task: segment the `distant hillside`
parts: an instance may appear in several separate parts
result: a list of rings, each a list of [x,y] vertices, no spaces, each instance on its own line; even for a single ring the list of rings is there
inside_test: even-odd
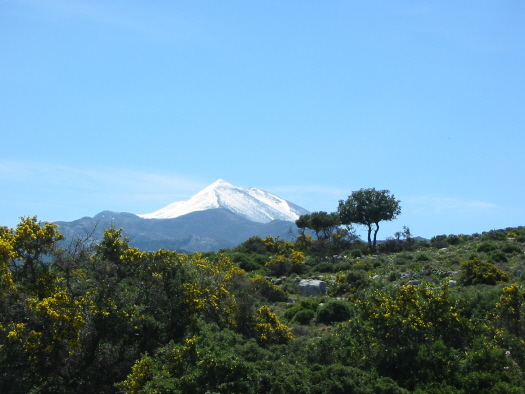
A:
[[[93,237],[98,240],[102,238],[103,231],[111,226],[124,229],[123,234],[130,239],[130,245],[145,251],[153,251],[161,248],[186,252],[197,252],[216,251],[222,248],[232,248],[249,238],[256,235],[262,237],[269,235],[291,241],[298,229],[292,221],[274,220],[268,223],[259,223],[251,221],[224,208],[217,208],[203,211],[194,212],[172,219],[145,219],[131,213],[120,213],[109,211],[102,212],[93,217],[86,217],[70,222],[56,222],[61,232],[68,238],[74,235],[84,235],[93,231]]]

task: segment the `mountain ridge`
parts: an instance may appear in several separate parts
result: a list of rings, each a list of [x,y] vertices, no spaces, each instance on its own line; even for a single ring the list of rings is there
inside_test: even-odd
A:
[[[137,216],[147,219],[172,219],[192,212],[218,208],[225,208],[233,212],[245,217],[249,220],[261,223],[267,223],[273,220],[282,220],[295,222],[301,215],[308,213],[307,210],[277,196],[273,194],[254,187],[248,188],[235,186],[221,179],[219,179],[196,194],[186,201],[180,201],[172,203],[167,206],[148,214],[138,214]]]
[[[55,222],[66,237],[81,236],[92,233],[95,240],[102,239],[104,230],[112,226],[123,229],[123,235],[130,239],[130,245],[146,251],[157,250],[161,248],[186,252],[205,252],[234,247],[253,236],[265,237],[269,235],[292,241],[297,231],[294,218],[309,211],[281,198],[257,188],[239,188],[219,179],[186,201],[176,202],[150,214],[140,215],[126,212],[102,211],[91,218],[87,216],[70,222]],[[167,216],[171,215],[175,217],[151,217],[160,212],[159,216]],[[184,207],[173,212],[172,208]]]

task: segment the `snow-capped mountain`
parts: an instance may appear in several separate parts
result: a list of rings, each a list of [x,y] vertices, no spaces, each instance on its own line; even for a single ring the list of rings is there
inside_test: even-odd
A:
[[[256,188],[244,188],[234,186],[222,180],[218,180],[186,201],[176,202],[150,214],[140,215],[122,212],[104,211],[92,217],[86,217],[70,222],[56,222],[67,239],[75,237],[83,237],[89,232],[96,241],[102,239],[104,230],[112,226],[123,229],[123,235],[129,238],[131,246],[150,251],[162,248],[187,252],[197,252],[216,251],[222,248],[233,248],[253,236],[265,237],[269,235],[285,240],[292,240],[297,232],[295,221],[299,216],[310,212],[298,206],[272,194]]]
[[[259,223],[268,223],[274,220],[279,220],[295,222],[301,215],[308,213],[308,211],[275,195],[257,188],[247,188],[235,186],[221,179],[219,179],[186,201],[175,202],[157,211],[147,214],[137,215],[146,219],[173,219],[194,212],[220,208],[226,209],[251,221]]]

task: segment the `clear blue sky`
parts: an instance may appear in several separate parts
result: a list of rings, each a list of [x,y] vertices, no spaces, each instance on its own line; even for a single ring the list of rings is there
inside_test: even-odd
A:
[[[107,210],[148,214],[174,201],[185,200],[220,177],[237,186],[262,188],[312,211],[335,211],[339,201],[360,188],[388,189],[401,201],[402,215],[379,230],[381,239],[408,225],[414,235],[467,234],[525,224],[525,1],[196,1],[0,0],[0,225],[15,227],[20,216],[35,215],[44,221],[73,220]]]

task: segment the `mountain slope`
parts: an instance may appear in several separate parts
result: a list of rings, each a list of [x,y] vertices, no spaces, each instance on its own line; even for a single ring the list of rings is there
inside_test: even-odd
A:
[[[161,248],[189,252],[217,251],[221,248],[231,248],[253,236],[265,237],[269,235],[290,241],[298,231],[294,222],[300,215],[309,212],[304,209],[272,194],[255,188],[238,188],[224,181],[219,180],[201,191],[187,201],[177,202],[150,214],[142,215],[104,211],[92,217],[86,217],[70,222],[57,222],[62,233],[68,238],[75,236],[84,236],[92,231],[95,239],[101,239],[105,229],[111,226],[124,229],[123,234],[130,238],[130,245],[147,251],[156,250]]]
[[[137,215],[143,218],[150,219],[173,219],[187,214],[192,212],[201,211],[218,208],[223,208],[240,215],[251,221],[262,223],[268,223],[273,220],[296,221],[300,215],[308,213],[308,211],[281,198],[257,188],[249,188],[237,187],[221,179],[219,179],[186,201],[181,201],[173,203],[161,209],[149,214]]]

